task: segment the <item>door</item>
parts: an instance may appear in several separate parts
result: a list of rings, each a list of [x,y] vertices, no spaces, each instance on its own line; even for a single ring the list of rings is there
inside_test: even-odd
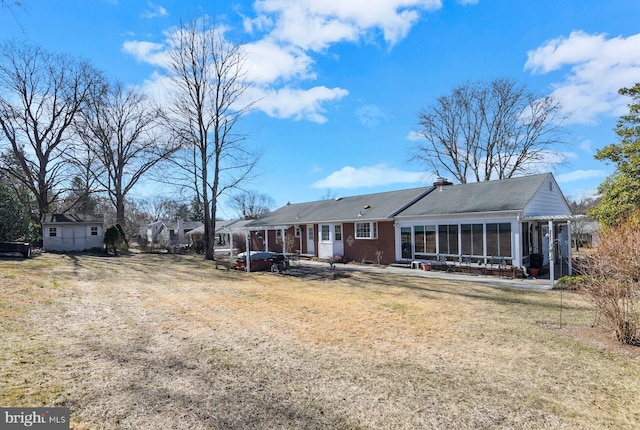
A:
[[[314,226],[313,224],[309,224],[306,229],[307,233],[307,253],[313,255],[315,255],[315,235]]]

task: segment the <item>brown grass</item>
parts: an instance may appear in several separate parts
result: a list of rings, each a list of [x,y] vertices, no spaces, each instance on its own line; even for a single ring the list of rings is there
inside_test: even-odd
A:
[[[563,327],[559,327],[559,291],[542,292],[363,271],[334,279],[326,268],[295,267],[286,275],[215,270],[215,265],[199,257],[171,255],[134,255],[117,257],[41,255],[29,260],[0,259],[0,331],[2,338],[0,357],[0,404],[4,406],[70,406],[74,428],[93,429],[329,428],[333,429],[388,428],[637,428],[640,424],[640,360],[637,348],[621,346],[597,329],[589,328],[594,315],[580,295],[564,292]]]

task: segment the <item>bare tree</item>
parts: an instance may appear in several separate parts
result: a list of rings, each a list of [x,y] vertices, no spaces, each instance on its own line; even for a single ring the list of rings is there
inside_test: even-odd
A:
[[[437,175],[443,177],[451,175],[461,183],[474,182],[508,178],[533,171],[541,165],[562,159],[552,147],[563,142],[559,104],[550,97],[537,98],[524,87],[509,79],[497,79],[490,82],[468,83],[454,89],[449,95],[438,98],[435,104],[427,108],[419,114],[419,135],[427,141],[416,148],[412,159],[422,161]]]
[[[203,209],[205,232],[205,254],[207,259],[214,259],[215,225],[218,199],[224,192],[234,188],[248,177],[260,158],[242,145],[243,136],[236,133],[235,128],[240,118],[251,109],[252,103],[242,99],[250,83],[246,82],[244,56],[240,46],[225,39],[223,32],[204,19],[181,25],[173,40],[173,48],[169,53],[169,71],[172,85],[171,122],[176,135],[183,141],[184,149],[178,156],[171,158],[182,171],[178,178],[173,179],[192,189]]]
[[[243,191],[232,195],[228,202],[229,206],[243,219],[255,219],[270,212],[275,203],[272,197],[266,194],[255,192],[257,191]]]
[[[133,88],[126,88],[119,82],[94,93],[90,99],[86,108],[76,122],[76,130],[89,151],[97,158],[101,168],[94,171],[97,180],[105,191],[116,210],[116,222],[125,226],[125,204],[127,195],[147,172],[178,149],[178,145],[174,144],[162,135],[160,128],[163,113],[159,108],[152,106],[147,96]]]
[[[75,60],[67,56],[49,53],[39,47],[9,42],[0,46],[0,124],[3,138],[9,143],[3,149],[1,170],[27,187],[36,199],[38,206],[37,221],[49,210],[49,206],[65,190],[62,186],[69,178],[70,164],[66,162],[73,120],[85,105],[89,92],[102,81],[102,75],[86,62]]]
[[[161,195],[157,195],[152,197],[138,200],[137,202],[139,210],[144,210],[150,217],[153,221],[164,220],[174,220],[179,218],[184,219],[190,219],[190,209],[188,204],[182,201]]]

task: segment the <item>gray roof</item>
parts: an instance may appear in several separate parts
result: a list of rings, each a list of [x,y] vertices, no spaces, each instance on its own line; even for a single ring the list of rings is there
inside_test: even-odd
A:
[[[43,215],[42,220],[43,225],[44,224],[77,223],[104,223],[104,215],[94,215],[75,213],[48,213]]]
[[[397,215],[403,217],[413,216],[440,215],[508,211],[518,211],[524,209],[551,174],[547,173],[522,177],[457,185],[447,185],[436,189],[418,202]]]
[[[216,220],[216,234],[227,234],[232,233],[236,230],[241,230],[248,223],[252,220]],[[186,233],[187,235],[200,234],[204,234],[204,226],[202,223],[199,227],[192,230]]]
[[[367,221],[392,219],[398,212],[417,201],[433,189],[433,186],[348,197],[294,204],[288,204],[247,224],[247,228],[259,228],[263,226],[275,226],[297,224],[345,221]]]

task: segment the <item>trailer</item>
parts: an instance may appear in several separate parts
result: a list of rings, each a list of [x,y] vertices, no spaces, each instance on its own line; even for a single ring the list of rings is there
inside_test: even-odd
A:
[[[17,253],[21,254],[25,258],[31,258],[31,247],[30,243],[22,242],[0,241],[0,253],[7,254],[13,254]]]

